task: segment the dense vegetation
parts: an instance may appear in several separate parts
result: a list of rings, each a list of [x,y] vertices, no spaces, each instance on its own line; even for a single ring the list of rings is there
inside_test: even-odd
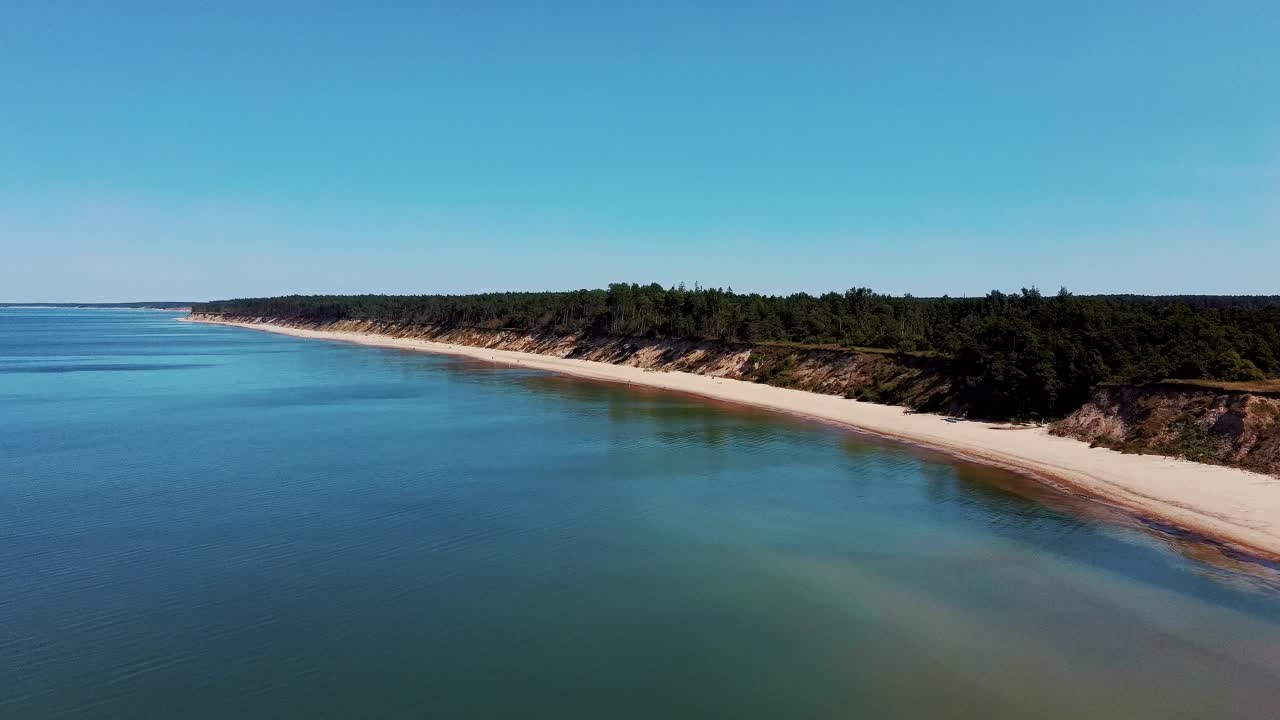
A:
[[[1280,375],[1280,296],[1075,296],[1064,290],[1048,298],[1033,288],[1009,295],[996,290],[982,298],[922,298],[881,295],[862,287],[841,294],[769,296],[714,289],[613,284],[606,290],[559,292],[400,296],[296,296],[222,301],[195,305],[197,311],[320,322],[348,319],[610,335],[838,345],[930,353],[946,364],[958,397],[977,414],[995,417],[1050,417],[1064,415],[1082,404],[1094,386],[1103,381],[1144,382],[1170,378],[1245,381]]]

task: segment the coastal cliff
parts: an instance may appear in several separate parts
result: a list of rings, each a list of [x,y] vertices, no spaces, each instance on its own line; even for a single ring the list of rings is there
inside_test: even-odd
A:
[[[782,344],[615,337],[573,333],[395,323],[370,320],[343,320],[323,322],[193,312],[191,320],[275,325],[321,331],[355,332],[544,355],[559,358],[586,360],[660,371],[676,371],[763,383],[770,385],[887,404],[901,405],[924,411],[961,414],[964,410],[953,394],[944,360],[902,353],[878,352]]]
[[[1194,461],[1229,465],[1280,476],[1280,383],[1205,383],[1168,381],[1143,385],[1105,385],[1098,387],[1085,405],[1052,427],[1052,433],[1127,452],[1170,455]]]

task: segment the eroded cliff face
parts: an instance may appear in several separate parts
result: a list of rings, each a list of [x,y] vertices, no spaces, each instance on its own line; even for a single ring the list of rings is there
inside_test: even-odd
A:
[[[193,320],[272,324],[316,330],[374,333],[394,337],[532,353],[561,358],[580,359],[659,370],[681,371],[750,381],[938,412],[960,413],[963,409],[956,404],[942,360],[897,354],[821,348],[641,338],[627,338],[454,327],[352,320],[318,323],[267,318],[193,314]]]
[[[1280,391],[1252,391],[1221,389],[1186,383],[1167,382],[1139,386],[1107,385],[1097,388],[1088,402],[1073,414],[1053,426],[1052,432],[1123,451],[1179,456],[1190,460],[1231,465],[1280,476]]]

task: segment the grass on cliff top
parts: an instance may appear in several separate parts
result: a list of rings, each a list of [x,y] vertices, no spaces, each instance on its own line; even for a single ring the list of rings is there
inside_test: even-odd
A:
[[[906,351],[889,348],[880,348],[857,346],[845,346],[834,343],[807,343],[787,341],[757,341],[751,344],[759,346],[778,347],[801,350],[823,350],[883,355],[904,355],[916,357],[938,357],[941,355],[935,351]]]
[[[931,350],[918,351],[858,346],[846,346],[835,343],[808,343],[793,341],[772,341],[766,340],[750,341],[744,340],[722,341],[708,338],[688,337],[646,337],[634,339],[677,342],[697,342],[710,343],[723,342],[730,345],[739,346],[774,347],[798,350],[819,350],[892,356],[903,355],[921,358],[937,358],[942,357],[941,353]],[[483,326],[467,326],[479,329],[488,329],[519,333],[531,332],[529,330],[516,327],[505,327],[487,328]],[[623,339],[631,339],[630,336],[617,336]]]
[[[1224,381],[1191,379],[1187,380],[1177,379],[1166,379],[1157,384],[1189,386],[1201,387],[1216,390],[1257,393],[1280,394],[1280,379],[1272,379],[1256,381]]]

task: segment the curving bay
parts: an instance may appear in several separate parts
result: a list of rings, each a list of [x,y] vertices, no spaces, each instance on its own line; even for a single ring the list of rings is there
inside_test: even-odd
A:
[[[1267,718],[1280,706],[1280,568],[1060,495],[1015,475],[769,413],[718,406],[707,401],[429,355],[310,341],[234,328],[171,322],[177,314],[139,311],[5,309],[0,318],[0,717],[636,717],[860,717],[906,715],[964,718]]]

